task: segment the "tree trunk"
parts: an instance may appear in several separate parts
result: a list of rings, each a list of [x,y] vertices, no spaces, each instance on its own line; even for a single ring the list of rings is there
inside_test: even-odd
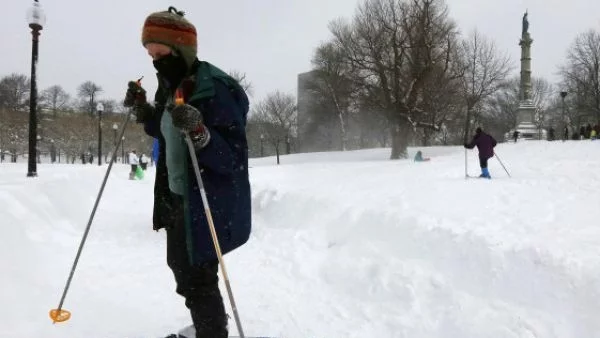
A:
[[[463,140],[464,143],[468,143],[470,138],[469,136],[471,113],[471,109],[469,108],[467,108],[467,112],[465,122],[465,127],[464,131]]]
[[[405,122],[398,122],[395,126],[391,128],[392,143],[392,147],[390,159],[394,160],[395,159],[407,158],[408,154],[407,151],[409,139],[410,131],[410,126]]]
[[[346,152],[347,148],[347,136],[346,127],[343,115],[341,111],[338,111],[338,116],[340,125],[341,143],[341,150]]]
[[[427,128],[424,128],[423,133],[422,142],[422,146],[426,147],[430,145],[430,141],[432,136],[432,132]]]
[[[362,127],[359,131],[359,149],[364,149],[365,147],[365,138],[363,129]]]

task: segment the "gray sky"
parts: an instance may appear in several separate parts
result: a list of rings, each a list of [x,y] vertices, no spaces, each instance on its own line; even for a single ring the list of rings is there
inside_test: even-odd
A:
[[[247,73],[255,88],[254,101],[277,89],[295,94],[297,74],[309,70],[313,48],[330,36],[327,27],[329,21],[340,16],[351,17],[358,0],[228,0],[208,1],[186,0],[169,1],[157,0],[64,0],[56,1],[40,0],[48,19],[41,36],[38,78],[40,90],[55,84],[61,84],[71,95],[75,95],[77,86],[89,79],[103,87],[102,98],[122,99],[127,81],[144,75],[144,87],[153,93],[156,87],[153,65],[140,43],[141,27],[146,16],[152,12],[165,9],[172,5],[186,12],[186,17],[197,27],[199,57],[216,65],[225,70],[237,69]],[[521,19],[525,9],[529,9],[530,32],[534,41],[532,49],[534,76],[544,76],[554,82],[557,66],[563,62],[566,50],[577,34],[591,28],[600,29],[600,0],[447,0],[453,17],[464,34],[475,28],[488,37],[493,38],[500,49],[508,52],[516,66],[519,58],[519,41],[521,30]],[[30,74],[31,36],[25,18],[32,1],[22,0],[2,0],[3,6],[0,15],[0,42],[3,48],[0,64],[0,77],[13,72]]]

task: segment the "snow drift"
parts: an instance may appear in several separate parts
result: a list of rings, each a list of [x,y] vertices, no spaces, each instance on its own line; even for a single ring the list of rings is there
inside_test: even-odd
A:
[[[300,338],[313,337],[594,337],[600,335],[600,324],[594,316],[600,312],[598,206],[600,202],[600,159],[597,155],[600,142],[528,142],[501,145],[497,150],[514,178],[508,178],[494,158],[489,162],[493,180],[464,179],[464,149],[453,147],[420,148],[432,162],[388,161],[389,149],[379,149],[341,153],[300,154],[282,157],[282,166],[275,166],[273,158],[251,160],[254,230],[248,245],[225,257],[246,333]],[[57,305],[105,168],[79,165],[41,165],[39,179],[25,179],[25,164],[1,164],[0,173],[0,222],[3,232],[0,255],[3,272],[0,295],[2,326],[0,337],[159,337],[190,323],[182,299],[174,294],[174,283],[165,262],[164,233],[151,232],[152,168],[144,181],[127,181],[127,166],[117,166],[111,176],[66,303],[74,317],[68,322],[53,326],[46,312]],[[479,173],[475,152],[469,152],[470,174]]]

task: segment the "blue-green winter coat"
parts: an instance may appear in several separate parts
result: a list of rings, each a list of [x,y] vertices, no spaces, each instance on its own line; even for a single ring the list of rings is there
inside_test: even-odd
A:
[[[242,245],[248,240],[251,229],[251,200],[248,173],[248,150],[245,129],[249,103],[247,96],[237,82],[219,69],[209,63],[196,60],[190,73],[194,74],[183,81],[182,86],[185,102],[195,107],[203,114],[204,122],[210,133],[211,139],[207,146],[196,153],[220,245],[224,254]],[[169,188],[169,177],[165,158],[166,140],[161,131],[161,122],[168,100],[173,97],[176,88],[169,88],[168,82],[158,76],[159,85],[155,98],[155,113],[152,119],[144,122],[144,128],[147,134],[158,139],[159,149],[156,173],[153,220],[155,230],[173,226],[172,203],[172,193]],[[181,164],[188,170],[185,177],[184,202],[188,248],[191,260],[195,264],[217,259],[190,156],[187,150]]]

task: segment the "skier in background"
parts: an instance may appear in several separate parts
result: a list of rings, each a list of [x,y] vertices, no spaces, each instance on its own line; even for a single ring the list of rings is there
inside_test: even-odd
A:
[[[136,150],[132,150],[129,154],[128,156],[130,165],[131,165],[131,170],[129,174],[129,178],[130,180],[134,180],[139,160],[137,154],[136,155]]]
[[[142,153],[142,154],[139,161],[142,170],[146,171],[149,160],[148,156],[145,155],[145,153]]]
[[[468,149],[478,148],[480,165],[481,169],[481,173],[480,177],[487,178],[491,178],[488,168],[488,160],[494,156],[494,148],[497,144],[497,141],[490,135],[486,133],[479,127],[477,127],[475,135],[470,143],[465,143],[464,147]]]

